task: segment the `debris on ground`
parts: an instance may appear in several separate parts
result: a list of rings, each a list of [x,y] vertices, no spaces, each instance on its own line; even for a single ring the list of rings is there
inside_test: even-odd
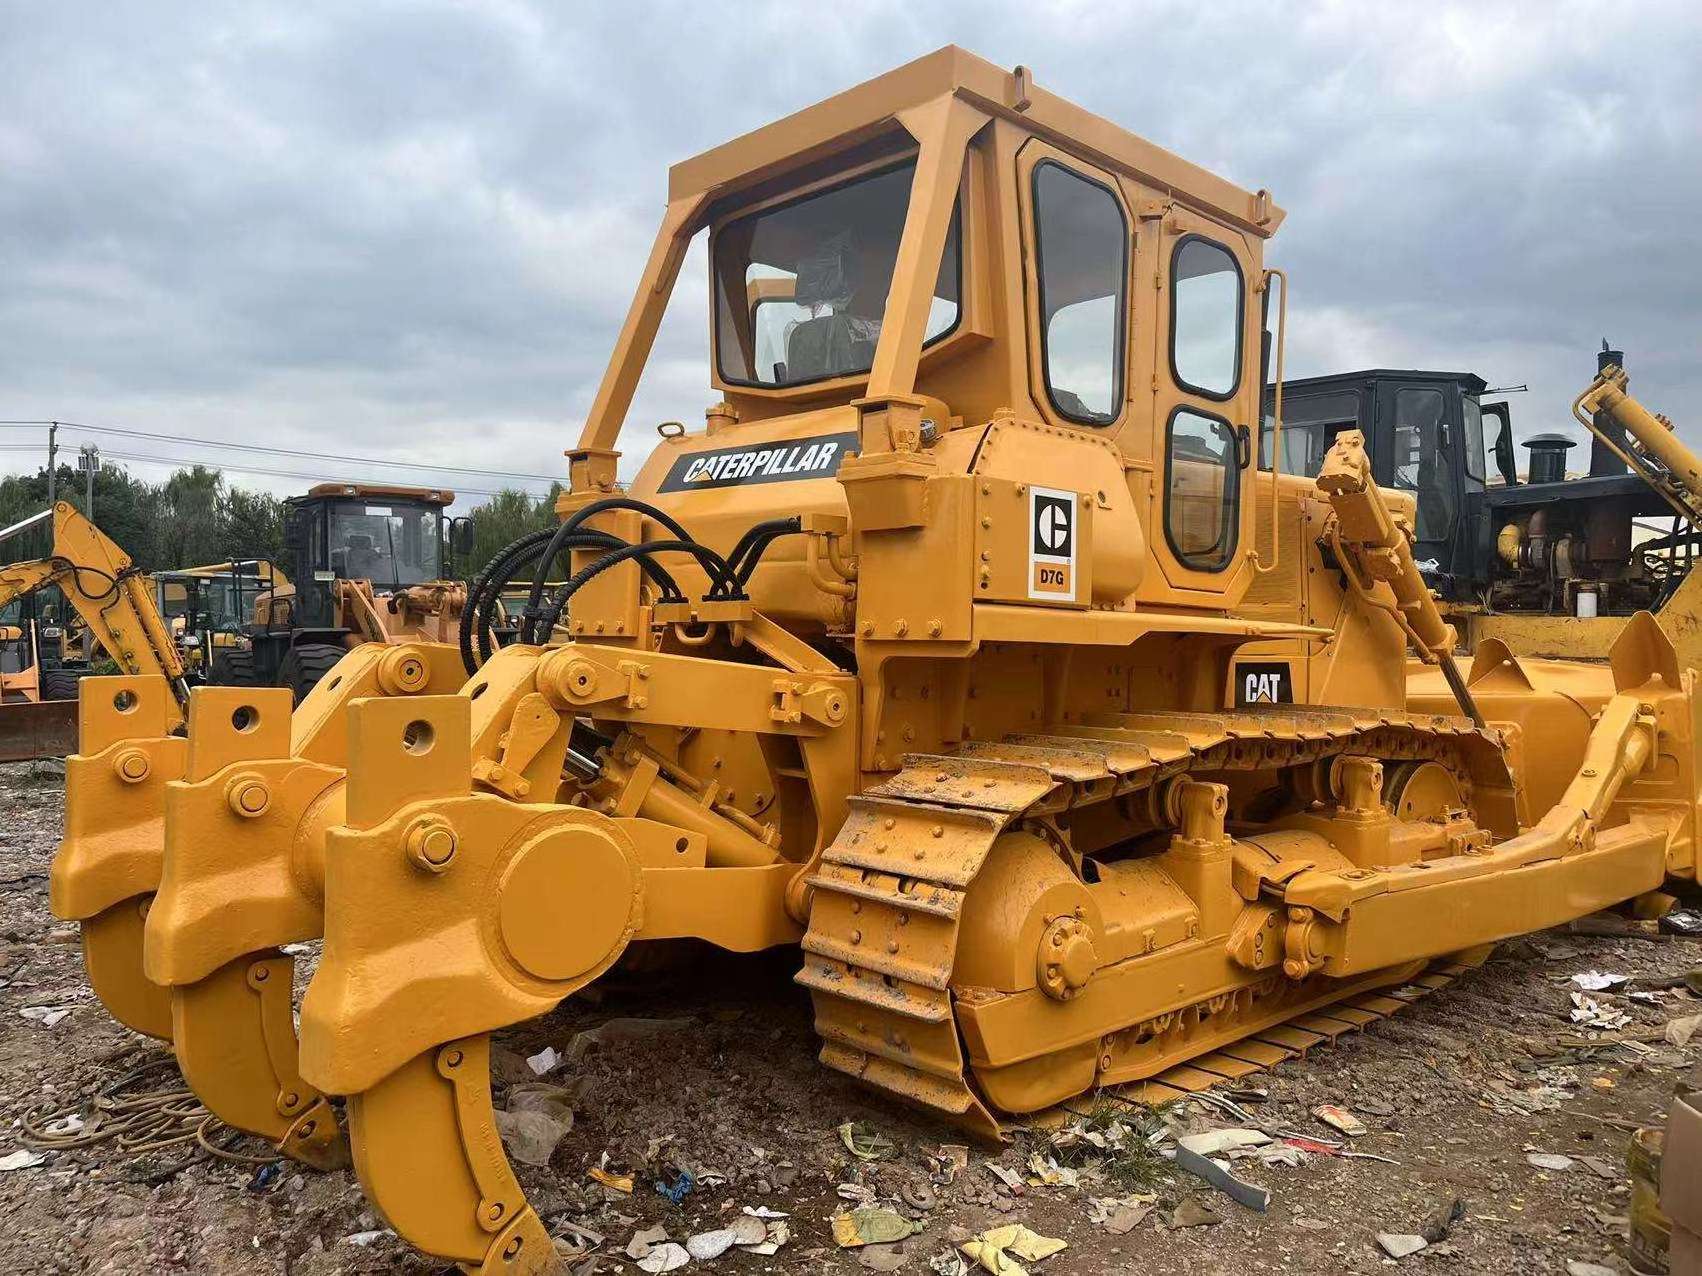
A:
[[[849,1152],[860,1160],[870,1161],[883,1159],[891,1156],[896,1150],[892,1140],[867,1122],[845,1122],[836,1129],[840,1139]]]
[[[1430,1244],[1422,1236],[1415,1234],[1394,1234],[1381,1232],[1376,1235],[1376,1242],[1390,1258],[1398,1260],[1427,1249]]]
[[[1630,976],[1619,974],[1611,974],[1595,970],[1591,970],[1572,975],[1570,981],[1586,991],[1602,991],[1618,988],[1630,982]]]
[[[1321,1105],[1313,1109],[1313,1115],[1322,1122],[1349,1137],[1362,1137],[1368,1133],[1367,1127],[1352,1113],[1341,1107],[1334,1105]]]
[[[793,990],[794,956],[691,958],[665,980],[616,969],[548,1017],[496,1034],[491,1046],[493,1107],[503,1114],[540,1113],[567,1127],[542,1165],[513,1155],[515,1173],[574,1276],[657,1271],[795,1276],[890,1270],[932,1276],[985,1276],[989,1269],[959,1247],[1005,1224],[1068,1243],[1071,1252],[1046,1260],[1004,1257],[1034,1275],[1141,1270],[1144,1276],[1191,1276],[1246,1267],[1255,1253],[1271,1268],[1317,1273],[1392,1267],[1444,1276],[1512,1271],[1580,1276],[1622,1271],[1634,1201],[1625,1148],[1633,1130],[1659,1124],[1679,1078],[1702,1062],[1702,950],[1692,941],[1551,931],[1502,944],[1484,967],[1397,1015],[1270,1069],[1150,1108],[1112,1089],[1033,1118],[999,1151],[965,1143],[948,1126],[882,1102],[817,1063],[809,999]],[[228,1163],[198,1149],[199,1116],[167,1048],[121,1029],[89,998],[75,930],[49,920],[46,868],[58,839],[62,791],[0,764],[0,798],[10,822],[0,845],[0,898],[0,1120],[14,1135],[0,1144],[0,1265],[36,1271],[49,1251],[58,1271],[279,1276],[431,1276],[440,1269],[405,1251],[344,1170],[323,1174],[288,1162]],[[1263,1215],[1230,1203],[1166,1154],[1185,1146],[1279,1197]],[[834,1214],[867,1209],[897,1214],[907,1234],[840,1250],[829,1231]],[[1574,992],[1629,1018],[1617,1030],[1570,1022]],[[859,1124],[891,1145],[884,1156],[860,1158],[836,1132]],[[1372,1131],[1353,1138],[1311,1115],[1321,1105],[1340,1107]],[[1381,1232],[1425,1240],[1426,1249],[1398,1261],[1376,1239]],[[210,1141],[259,1156],[271,1150],[213,1126]],[[175,1143],[144,1155],[121,1148],[118,1133]],[[1594,991],[1572,977],[1593,971],[1629,980]],[[298,979],[306,980],[320,947],[296,945]],[[73,1010],[51,1030],[22,1009]],[[1570,1157],[1567,1172],[1527,1163],[1530,1154]],[[1466,1205],[1440,1189],[1473,1183]]]
[[[1570,1169],[1575,1163],[1572,1157],[1562,1154],[1531,1152],[1525,1158],[1528,1164],[1539,1169],[1556,1172],[1563,1172]]]
[[[1613,1030],[1625,1027],[1631,1022],[1630,1014],[1615,1007],[1612,1003],[1581,993],[1575,992],[1569,995],[1574,1009],[1570,1013],[1571,1022],[1595,1029]]]
[[[1239,1178],[1230,1172],[1226,1164],[1196,1153],[1186,1146],[1179,1144],[1175,1151],[1177,1165],[1204,1180],[1242,1205],[1261,1213],[1268,1209],[1271,1197],[1269,1189]]]
[[[1040,1235],[1022,1224],[1012,1224],[988,1230],[964,1242],[960,1247],[965,1255],[987,1271],[1002,1276],[1026,1276],[1027,1268],[1022,1264],[1041,1261],[1068,1248],[1064,1240]]]
[[[906,1218],[893,1209],[881,1207],[864,1207],[858,1209],[836,1213],[832,1218],[832,1232],[835,1242],[842,1248],[854,1248],[903,1240],[924,1230],[923,1226]]]

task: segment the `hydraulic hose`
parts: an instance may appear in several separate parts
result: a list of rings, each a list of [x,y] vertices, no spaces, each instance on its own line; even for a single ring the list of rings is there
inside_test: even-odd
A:
[[[711,575],[711,597],[719,582],[728,582],[732,592],[724,596],[736,598],[743,597],[743,592],[724,560],[707,548],[691,540],[645,542],[615,549],[597,559],[565,582],[552,599],[547,614],[542,617],[546,633],[558,624],[570,598],[591,579],[622,562],[649,554],[668,552],[688,553],[697,558]]]
[[[549,569],[571,536],[590,518],[607,511],[619,509],[635,511],[660,523],[682,541],[692,541],[691,537],[679,523],[668,514],[647,503],[629,497],[615,496],[600,499],[578,509],[556,528],[544,553],[537,566],[527,604],[527,619],[523,637],[529,637],[536,610],[541,606]]]

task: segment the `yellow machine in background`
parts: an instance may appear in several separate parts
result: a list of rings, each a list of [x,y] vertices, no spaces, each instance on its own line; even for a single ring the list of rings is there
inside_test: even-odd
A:
[[[1272,369],[1260,341],[1277,276],[1262,260],[1282,210],[997,67],[950,47],[672,168],[665,219],[570,466],[560,526],[509,545],[469,587],[455,645],[357,646],[293,710],[287,690],[210,686],[191,693],[187,741],[172,735],[165,682],[137,676],[84,683],[81,753],[67,764],[67,833],[52,870],[54,912],[81,923],[91,983],[117,1018],[172,1043],[188,1083],[214,1113],[313,1165],[351,1158],[372,1205],[411,1243],[475,1272],[556,1271],[552,1242],[507,1165],[490,1107],[489,1033],[550,1010],[640,944],[689,936],[737,952],[796,946],[826,1065],[989,1139],[1023,1115],[1106,1085],[1161,1098],[1240,1076],[1392,1009],[1409,980],[1442,982],[1502,940],[1696,875],[1696,679],[1647,615],[1630,621],[1605,666],[1523,660],[1485,641],[1466,670],[1411,555],[1412,501],[1374,486],[1357,432],[1338,438],[1317,480],[1256,471],[1253,430]],[[628,491],[617,487],[615,446],[689,243],[708,235],[716,397],[701,433],[668,425]],[[325,948],[293,1026],[287,944],[319,936]],[[513,644],[498,641],[500,599],[530,579]],[[1407,682],[1407,650],[1435,671]]]
[[[68,502],[59,502],[53,507],[0,531],[0,542],[52,522],[53,540],[50,555],[39,559],[0,565],[0,607],[50,586],[56,586],[69,608],[73,609],[101,648],[123,673],[161,675],[171,684],[175,705],[186,703],[185,671],[169,630],[156,606],[147,577],[132,566],[129,556]]]
[[[1501,571],[1513,579],[1537,579],[1561,597],[1560,614],[1478,607],[1449,608],[1468,647],[1492,638],[1521,653],[1605,659],[1631,617],[1605,614],[1616,581],[1598,581],[1594,573],[1604,559],[1612,571],[1642,585],[1627,563],[1652,554],[1675,583],[1652,610],[1687,666],[1702,669],[1702,574],[1693,569],[1702,541],[1702,460],[1679,439],[1670,419],[1652,412],[1630,394],[1626,370],[1610,361],[1618,352],[1606,352],[1597,378],[1574,400],[1573,415],[1610,454],[1641,479],[1670,509],[1675,521],[1672,534],[1636,544],[1629,513],[1582,499],[1559,511],[1536,504],[1524,509],[1494,509],[1495,548]],[[1525,485],[1506,494],[1514,498],[1533,489]]]

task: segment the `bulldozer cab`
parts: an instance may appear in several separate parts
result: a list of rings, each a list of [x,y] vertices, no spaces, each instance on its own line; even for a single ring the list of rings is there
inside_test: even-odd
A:
[[[1043,491],[1086,491],[1102,534],[1090,549],[1054,525],[1039,557],[1060,560],[987,586],[982,598],[1020,605],[1233,607],[1254,573],[1253,429],[1262,387],[1263,243],[1283,217],[1266,193],[1248,193],[1034,86],[1025,69],[1013,74],[949,47],[845,94],[673,167],[665,222],[573,460],[574,484],[563,510],[613,485],[616,439],[688,244],[708,240],[713,404],[703,434],[666,426],[632,493],[691,520],[694,536],[728,542],[775,503],[817,519],[845,518],[848,490],[884,501],[911,480],[886,480],[913,460],[936,471],[1017,477]],[[870,488],[842,487],[834,478],[869,478]]]
[[[295,626],[328,629],[338,628],[337,581],[370,581],[375,592],[386,593],[441,578],[445,557],[443,509],[455,498],[443,490],[365,485],[324,484],[286,503],[286,548],[291,556],[290,575],[296,583]]]

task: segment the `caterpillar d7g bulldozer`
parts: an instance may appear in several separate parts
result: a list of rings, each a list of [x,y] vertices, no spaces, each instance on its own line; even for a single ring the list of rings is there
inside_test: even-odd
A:
[[[1695,679],[1646,615],[1631,621],[1606,666],[1523,660],[1485,642],[1466,669],[1411,556],[1412,498],[1378,490],[1357,432],[1342,436],[1317,479],[1256,472],[1253,442],[1267,370],[1262,320],[1278,279],[1261,258],[1283,215],[1265,192],[1248,193],[972,55],[948,48],[673,168],[665,218],[570,467],[559,528],[516,541],[470,585],[457,645],[356,648],[291,712],[287,690],[211,687],[192,692],[186,745],[114,703],[165,694],[146,678],[84,682],[84,753],[70,779],[70,829],[52,880],[60,916],[121,921],[88,964],[117,1015],[172,1042],[191,1086],[222,1117],[320,1165],[347,1151],[372,1204],[417,1247],[481,1273],[554,1271],[552,1243],[505,1160],[490,1106],[489,1033],[552,1010],[639,944],[687,936],[739,952],[795,945],[826,1064],[979,1135],[1095,1087],[1139,1084],[1164,1097],[1268,1066],[1445,980],[1497,942],[1695,876]],[[628,490],[617,486],[615,443],[691,239],[708,235],[716,401],[701,433],[669,424]],[[294,1036],[284,943],[323,935]],[[530,579],[515,642],[497,642],[499,599]],[[1408,648],[1433,671],[1408,685]]]

